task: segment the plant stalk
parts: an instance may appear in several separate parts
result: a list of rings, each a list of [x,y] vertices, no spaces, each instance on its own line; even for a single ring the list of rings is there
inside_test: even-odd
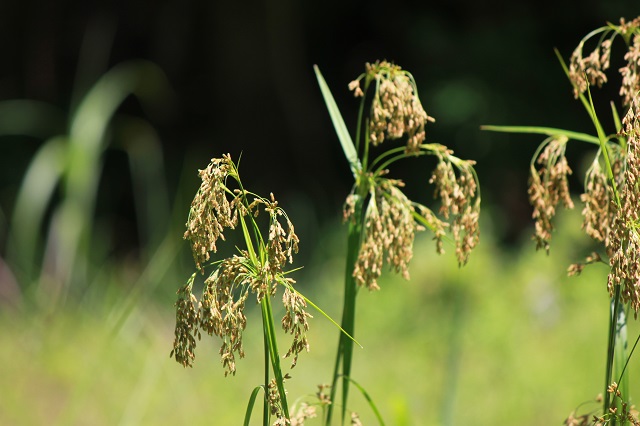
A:
[[[341,328],[345,331],[340,333],[337,355],[330,396],[332,402],[327,411],[326,425],[330,426],[335,403],[338,378],[342,376],[342,396],[341,421],[343,425],[346,413],[349,390],[354,340],[355,319],[357,286],[353,273],[358,256],[361,242],[363,197],[359,197],[356,203],[353,221],[349,225],[347,256],[345,275],[344,301]]]

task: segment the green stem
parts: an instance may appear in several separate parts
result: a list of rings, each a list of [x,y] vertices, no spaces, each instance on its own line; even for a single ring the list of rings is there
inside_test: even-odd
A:
[[[365,123],[362,119],[364,112],[364,108],[366,95],[368,87],[368,79],[364,79],[366,80],[362,98],[360,104],[358,112],[358,118],[357,122],[355,143],[356,151],[359,151],[360,141],[361,129]]]
[[[354,338],[357,284],[353,273],[360,249],[362,228],[362,212],[364,201],[364,197],[360,195],[355,207],[354,218],[356,219],[349,224],[347,255],[345,274],[345,283],[343,313],[341,327],[344,331],[340,333],[338,348],[330,396],[332,402],[327,411],[326,426],[330,425],[335,404],[338,377],[342,377],[342,411],[341,420],[343,424],[346,415],[353,350]],[[342,372],[339,371],[342,366]]]
[[[284,380],[280,363],[280,358],[278,350],[272,311],[269,297],[266,294],[261,301],[261,307],[263,319],[263,328],[265,332],[265,336],[268,340],[267,344],[272,367],[280,397],[281,408],[286,419],[289,420],[289,412],[285,389],[284,386]]]
[[[604,404],[603,413],[605,414],[609,412],[610,404],[610,396],[607,390],[611,382],[615,348],[616,335],[617,331],[618,311],[620,304],[621,291],[619,285],[616,285],[614,293],[614,299],[611,303],[610,314],[610,319],[608,339],[607,352],[606,375],[604,395]]]
[[[269,404],[268,385],[270,380],[270,376],[269,341],[266,327],[264,324],[264,312],[263,315],[263,319],[264,353],[264,391],[263,418],[263,426],[269,426],[270,420],[270,409]]]
[[[609,148],[607,145],[607,138],[596,114],[595,109],[589,88],[587,87],[589,107],[589,112],[597,132],[600,146],[604,157],[608,176],[613,192],[617,207],[621,209],[621,204],[610,159],[609,152]]]

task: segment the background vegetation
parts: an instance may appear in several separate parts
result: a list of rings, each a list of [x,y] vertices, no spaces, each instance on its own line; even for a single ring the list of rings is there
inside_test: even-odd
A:
[[[222,153],[242,154],[242,179],[259,193],[274,192],[291,217],[301,240],[299,287],[330,314],[337,315],[346,241],[338,220],[351,178],[315,81],[312,64],[319,64],[348,122],[354,124],[357,106],[346,86],[361,71],[364,62],[385,58],[399,63],[414,74],[424,106],[438,124],[427,128],[428,141],[447,143],[462,158],[475,158],[483,192],[482,241],[466,267],[458,270],[452,254],[438,258],[428,234],[418,240],[409,283],[388,278],[379,293],[361,293],[359,339],[365,348],[355,354],[354,369],[390,424],[558,424],[575,406],[596,396],[603,384],[607,316],[606,267],[589,268],[581,278],[565,278],[566,266],[589,252],[590,242],[580,232],[579,211],[561,215],[550,256],[534,252],[526,193],[528,164],[539,138],[479,132],[480,124],[537,124],[591,132],[591,125],[575,99],[554,54],[554,46],[567,58],[582,36],[605,21],[638,15],[632,2],[586,2],[582,6],[528,2],[500,4],[403,2],[391,8],[380,2],[367,3],[268,1],[249,5],[230,2],[132,2],[90,6],[80,2],[5,2],[0,13],[0,143],[0,382],[0,418],[0,424],[240,424],[259,364],[260,329],[249,326],[246,342],[255,342],[235,377],[224,379],[214,342],[203,343],[194,369],[185,370],[167,357],[173,341],[174,293],[187,277],[191,260],[188,245],[180,240],[190,201],[198,185],[197,170]],[[303,354],[288,388],[293,400],[329,379],[335,337],[334,328],[318,315],[311,323],[311,354]],[[158,79],[133,72],[144,85],[120,76],[107,91],[96,89],[113,68],[133,60],[147,60]],[[74,150],[88,110],[105,123],[93,154]],[[56,237],[82,222],[84,229],[73,256]],[[414,182],[407,191],[417,200],[430,203],[432,189]],[[83,221],[60,221],[79,204]],[[70,182],[84,177],[96,183],[80,190]],[[373,423],[364,401],[358,409],[366,425]],[[100,107],[113,100],[111,111],[90,109],[92,98]],[[567,156],[579,160],[584,153],[570,148]],[[122,103],[113,101],[114,90],[123,91]],[[411,183],[412,169],[398,171]],[[631,321],[630,337],[639,330]],[[64,262],[72,272],[61,274]],[[606,90],[597,97],[613,98]]]

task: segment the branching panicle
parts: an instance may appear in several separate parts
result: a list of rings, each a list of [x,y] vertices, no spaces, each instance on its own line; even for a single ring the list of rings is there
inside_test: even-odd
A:
[[[622,77],[622,83],[620,89],[620,93],[624,105],[629,105],[640,89],[640,17],[628,22],[621,18],[619,26],[609,25],[592,32],[581,41],[571,56],[569,68],[569,78],[573,84],[574,94],[576,98],[587,91],[588,85],[600,87],[608,80],[605,73],[610,66],[611,49],[613,41],[617,36],[621,35],[627,45],[628,49],[624,57],[627,62],[619,71]],[[585,57],[583,52],[586,41],[597,34],[601,35],[594,49]]]
[[[369,125],[369,139],[374,146],[381,144],[387,139],[397,139],[407,135],[406,152],[414,154],[420,150],[420,146],[425,140],[425,124],[429,121],[434,122],[433,118],[427,115],[419,99],[415,82],[412,75],[397,65],[384,61],[378,61],[372,64],[367,63],[365,73],[349,84],[349,89],[353,91],[356,97],[363,96],[370,84],[375,84],[375,92],[373,96]],[[365,91],[359,86],[364,78]]]
[[[275,294],[280,284],[285,288],[283,300],[286,312],[283,321],[283,329],[294,336],[292,347],[287,355],[294,355],[294,366],[300,351],[310,348],[305,334],[309,327],[307,319],[311,317],[305,310],[306,303],[300,294],[293,290],[294,280],[285,276],[286,263],[293,263],[293,256],[298,250],[299,239],[295,233],[293,224],[272,195],[268,199],[253,195],[242,188],[237,168],[228,154],[219,159],[213,159],[208,167],[200,172],[202,183],[191,205],[185,238],[191,241],[197,271],[203,273],[211,252],[216,252],[216,240],[224,239],[223,232],[225,228],[235,228],[241,220],[245,231],[248,226],[253,228],[254,233],[244,232],[247,248],[232,256],[217,262],[212,272],[205,280],[200,303],[192,293],[194,274],[186,285],[178,291],[176,322],[176,337],[171,355],[184,366],[191,366],[195,356],[196,337],[200,338],[200,329],[223,340],[219,351],[226,375],[236,373],[236,356],[244,357],[242,336],[247,324],[245,305],[250,294],[254,295],[258,303]],[[256,220],[261,210],[269,215],[268,236],[264,239]],[[240,187],[232,190],[226,184],[234,179]],[[250,195],[254,196],[252,201],[247,200]]]
[[[532,217],[535,221],[535,231],[536,249],[544,248],[549,253],[549,243],[552,237],[551,233],[553,229],[552,220],[556,213],[557,206],[562,202],[565,208],[572,209],[574,205],[570,196],[568,184],[568,177],[572,172],[566,160],[565,153],[567,138],[563,137],[552,137],[542,143],[543,148],[535,162],[540,166],[537,170],[532,162],[530,173],[529,199],[533,209]]]
[[[375,290],[379,289],[377,281],[382,271],[384,261],[407,280],[409,278],[408,265],[413,255],[413,243],[416,230],[422,229],[413,219],[414,208],[411,202],[399,188],[403,186],[402,181],[388,179],[379,177],[376,182],[366,208],[364,223],[364,239],[361,246],[353,274],[358,285],[365,286],[370,290]]]
[[[198,303],[196,298],[191,292],[195,275],[195,273],[190,279],[186,285],[182,287],[177,291],[178,299],[175,304],[176,308],[176,317],[175,338],[171,355],[174,356],[176,361],[186,367],[191,367],[195,358],[196,338],[199,340],[201,336],[198,328],[199,316]]]
[[[612,235],[606,250],[611,253],[610,260],[611,270],[608,281],[609,292],[613,294],[614,286],[622,285],[622,300],[630,303],[636,314],[640,308],[640,224],[638,208],[640,203],[640,99],[636,97],[623,121],[627,147],[626,160],[623,176],[623,181],[619,188],[620,194],[620,206],[611,224]]]
[[[292,344],[285,356],[286,357],[293,355],[292,368],[297,364],[298,355],[304,351],[309,351],[309,344],[305,333],[309,330],[309,325],[307,319],[313,317],[305,311],[307,304],[302,296],[291,288],[286,287],[283,296],[283,305],[286,311],[285,315],[282,319],[282,326],[284,331],[294,336]]]
[[[460,160],[452,156],[452,152],[448,150],[443,150],[438,154],[439,162],[429,181],[436,186],[435,197],[440,199],[441,203],[440,212],[445,219],[453,218],[451,228],[456,247],[456,254],[459,264],[464,265],[468,260],[469,255],[479,241],[479,223],[480,201],[477,182],[473,169],[474,162]],[[441,240],[444,229],[439,227],[436,231],[436,237],[439,243],[438,250],[442,251]]]
[[[217,251],[216,243],[218,239],[224,240],[224,228],[235,228],[238,220],[237,212],[238,200],[234,197],[230,202],[227,197],[230,191],[226,186],[226,180],[232,170],[232,162],[228,154],[219,159],[213,159],[207,168],[199,171],[202,183],[192,203],[187,224],[187,230],[183,237],[191,242],[193,256],[198,270],[204,274],[204,263],[210,259],[210,253]]]

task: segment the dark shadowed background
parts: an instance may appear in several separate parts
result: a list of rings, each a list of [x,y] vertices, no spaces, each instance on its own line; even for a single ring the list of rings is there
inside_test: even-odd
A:
[[[347,90],[347,83],[361,72],[365,62],[383,58],[393,61],[414,73],[425,108],[438,121],[427,128],[427,140],[447,144],[460,156],[477,160],[485,205],[495,206],[502,223],[498,230],[504,242],[516,241],[530,217],[526,199],[526,169],[538,138],[482,133],[480,124],[545,125],[591,132],[588,119],[573,96],[552,49],[556,46],[566,59],[584,34],[610,20],[635,16],[637,8],[632,1],[540,2],[378,2],[299,2],[287,0],[255,2],[149,1],[113,2],[4,2],[0,7],[0,100],[33,99],[47,102],[71,113],[79,96],[113,65],[132,59],[146,59],[158,65],[167,75],[173,94],[159,108],[143,111],[134,99],[124,104],[122,112],[146,117],[159,134],[167,164],[166,179],[174,190],[182,170],[193,170],[191,188],[195,188],[195,169],[204,167],[209,158],[229,151],[235,159],[241,154],[244,179],[260,191],[273,191],[283,201],[293,198],[301,202],[311,223],[335,217],[350,184],[349,172],[315,81],[312,66],[318,64],[333,91],[349,125],[354,124],[357,105]],[[25,168],[41,140],[3,136],[0,160],[0,206],[8,217]],[[106,206],[125,223],[132,208],[126,184],[128,177],[116,154],[105,157]],[[124,233],[119,244],[135,244],[135,233]]]

